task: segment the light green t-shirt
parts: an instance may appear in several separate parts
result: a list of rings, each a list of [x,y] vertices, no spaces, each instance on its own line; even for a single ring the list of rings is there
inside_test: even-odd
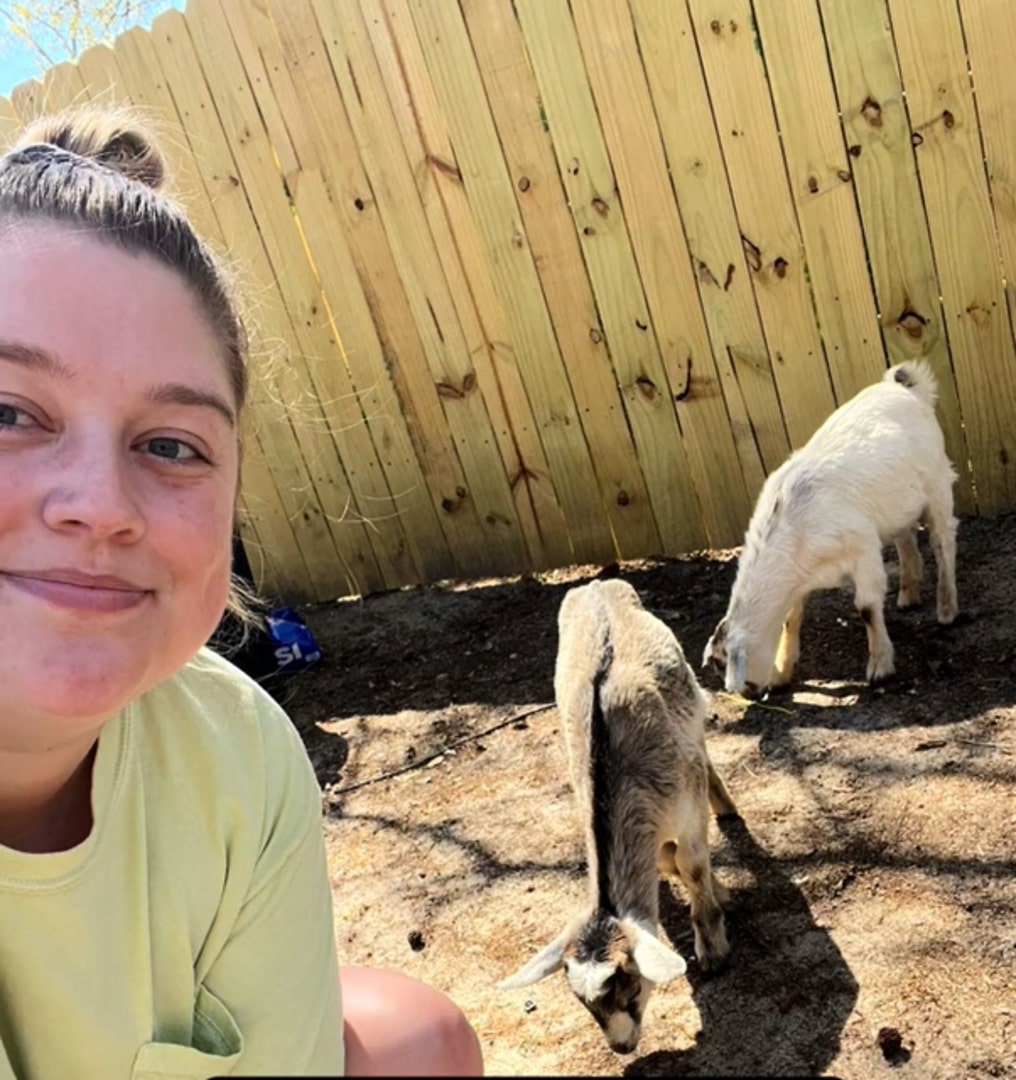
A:
[[[343,1069],[342,1023],[331,899],[324,852],[319,789],[300,738],[281,709],[250,678],[205,649],[190,664],[127,708],[101,731],[93,772],[93,829],[85,842],[66,852],[38,855],[0,847],[0,1080],[190,1080],[221,1075],[339,1076]]]

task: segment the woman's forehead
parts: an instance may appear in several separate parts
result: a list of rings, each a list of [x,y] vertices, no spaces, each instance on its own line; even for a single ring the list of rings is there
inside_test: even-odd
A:
[[[125,376],[198,379],[233,397],[217,336],[189,284],[175,271],[148,255],[129,252],[82,230],[46,223],[21,223],[0,233],[0,341],[14,341],[50,354],[64,366]]]

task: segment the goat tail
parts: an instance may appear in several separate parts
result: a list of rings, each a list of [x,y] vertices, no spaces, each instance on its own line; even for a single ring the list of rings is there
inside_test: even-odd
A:
[[[937,399],[938,391],[937,381],[930,365],[926,360],[909,360],[889,368],[884,377],[884,381],[896,382],[913,391],[915,395],[930,406],[934,407]]]

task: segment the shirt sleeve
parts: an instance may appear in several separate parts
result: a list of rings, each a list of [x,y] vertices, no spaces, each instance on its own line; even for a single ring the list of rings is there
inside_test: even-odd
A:
[[[261,847],[247,893],[226,941],[203,979],[203,984],[228,1009],[240,1031],[243,1052],[231,1071],[237,1075],[343,1076],[344,1067],[343,1024],[331,892],[325,854],[319,787],[301,740],[285,714],[272,702],[265,701],[266,721],[263,725],[266,800],[263,822],[251,822],[251,828],[261,827]]]

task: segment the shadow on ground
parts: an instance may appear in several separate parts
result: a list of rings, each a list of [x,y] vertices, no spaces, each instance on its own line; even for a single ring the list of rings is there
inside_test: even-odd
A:
[[[828,932],[816,923],[802,892],[754,839],[742,819],[720,819],[729,861],[754,877],[754,886],[733,891],[727,913],[727,928],[733,951],[727,969],[716,976],[702,977],[693,961],[689,966],[690,989],[701,1018],[701,1031],[693,1048],[655,1051],[635,1060],[624,1069],[625,1076],[774,1075],[820,1076],[839,1053],[841,1032],[858,996],[858,984]],[[661,883],[661,924],[682,955],[693,956],[693,938],[686,905],[675,898],[668,883]]]
[[[496,707],[550,701],[557,640],[557,611],[567,589],[591,577],[623,576],[639,591],[644,605],[672,627],[696,670],[706,641],[725,608],[737,566],[732,557],[696,557],[632,562],[607,568],[587,567],[498,583],[427,587],[308,607],[303,612],[321,647],[324,658],[313,670],[274,683],[270,690],[303,722],[392,713],[405,709],[434,710],[465,703]],[[1016,543],[1016,515],[1000,519],[964,522],[960,532],[959,583],[961,618],[953,627],[939,627],[934,616],[932,559],[927,559],[924,606],[901,612],[894,605],[895,558],[886,553],[891,585],[886,605],[887,626],[896,648],[898,677],[876,692],[863,684],[867,640],[848,588],[812,594],[805,616],[797,691],[820,688],[826,693],[854,694],[861,709],[825,710],[795,701],[792,725],[851,726],[880,729],[927,721],[930,702],[943,722],[952,722],[1014,700],[1009,668],[1016,657],[1016,624],[1006,566],[1010,540]],[[773,719],[751,709],[742,720],[748,735]],[[718,674],[708,670],[699,674],[706,689],[720,690]]]

